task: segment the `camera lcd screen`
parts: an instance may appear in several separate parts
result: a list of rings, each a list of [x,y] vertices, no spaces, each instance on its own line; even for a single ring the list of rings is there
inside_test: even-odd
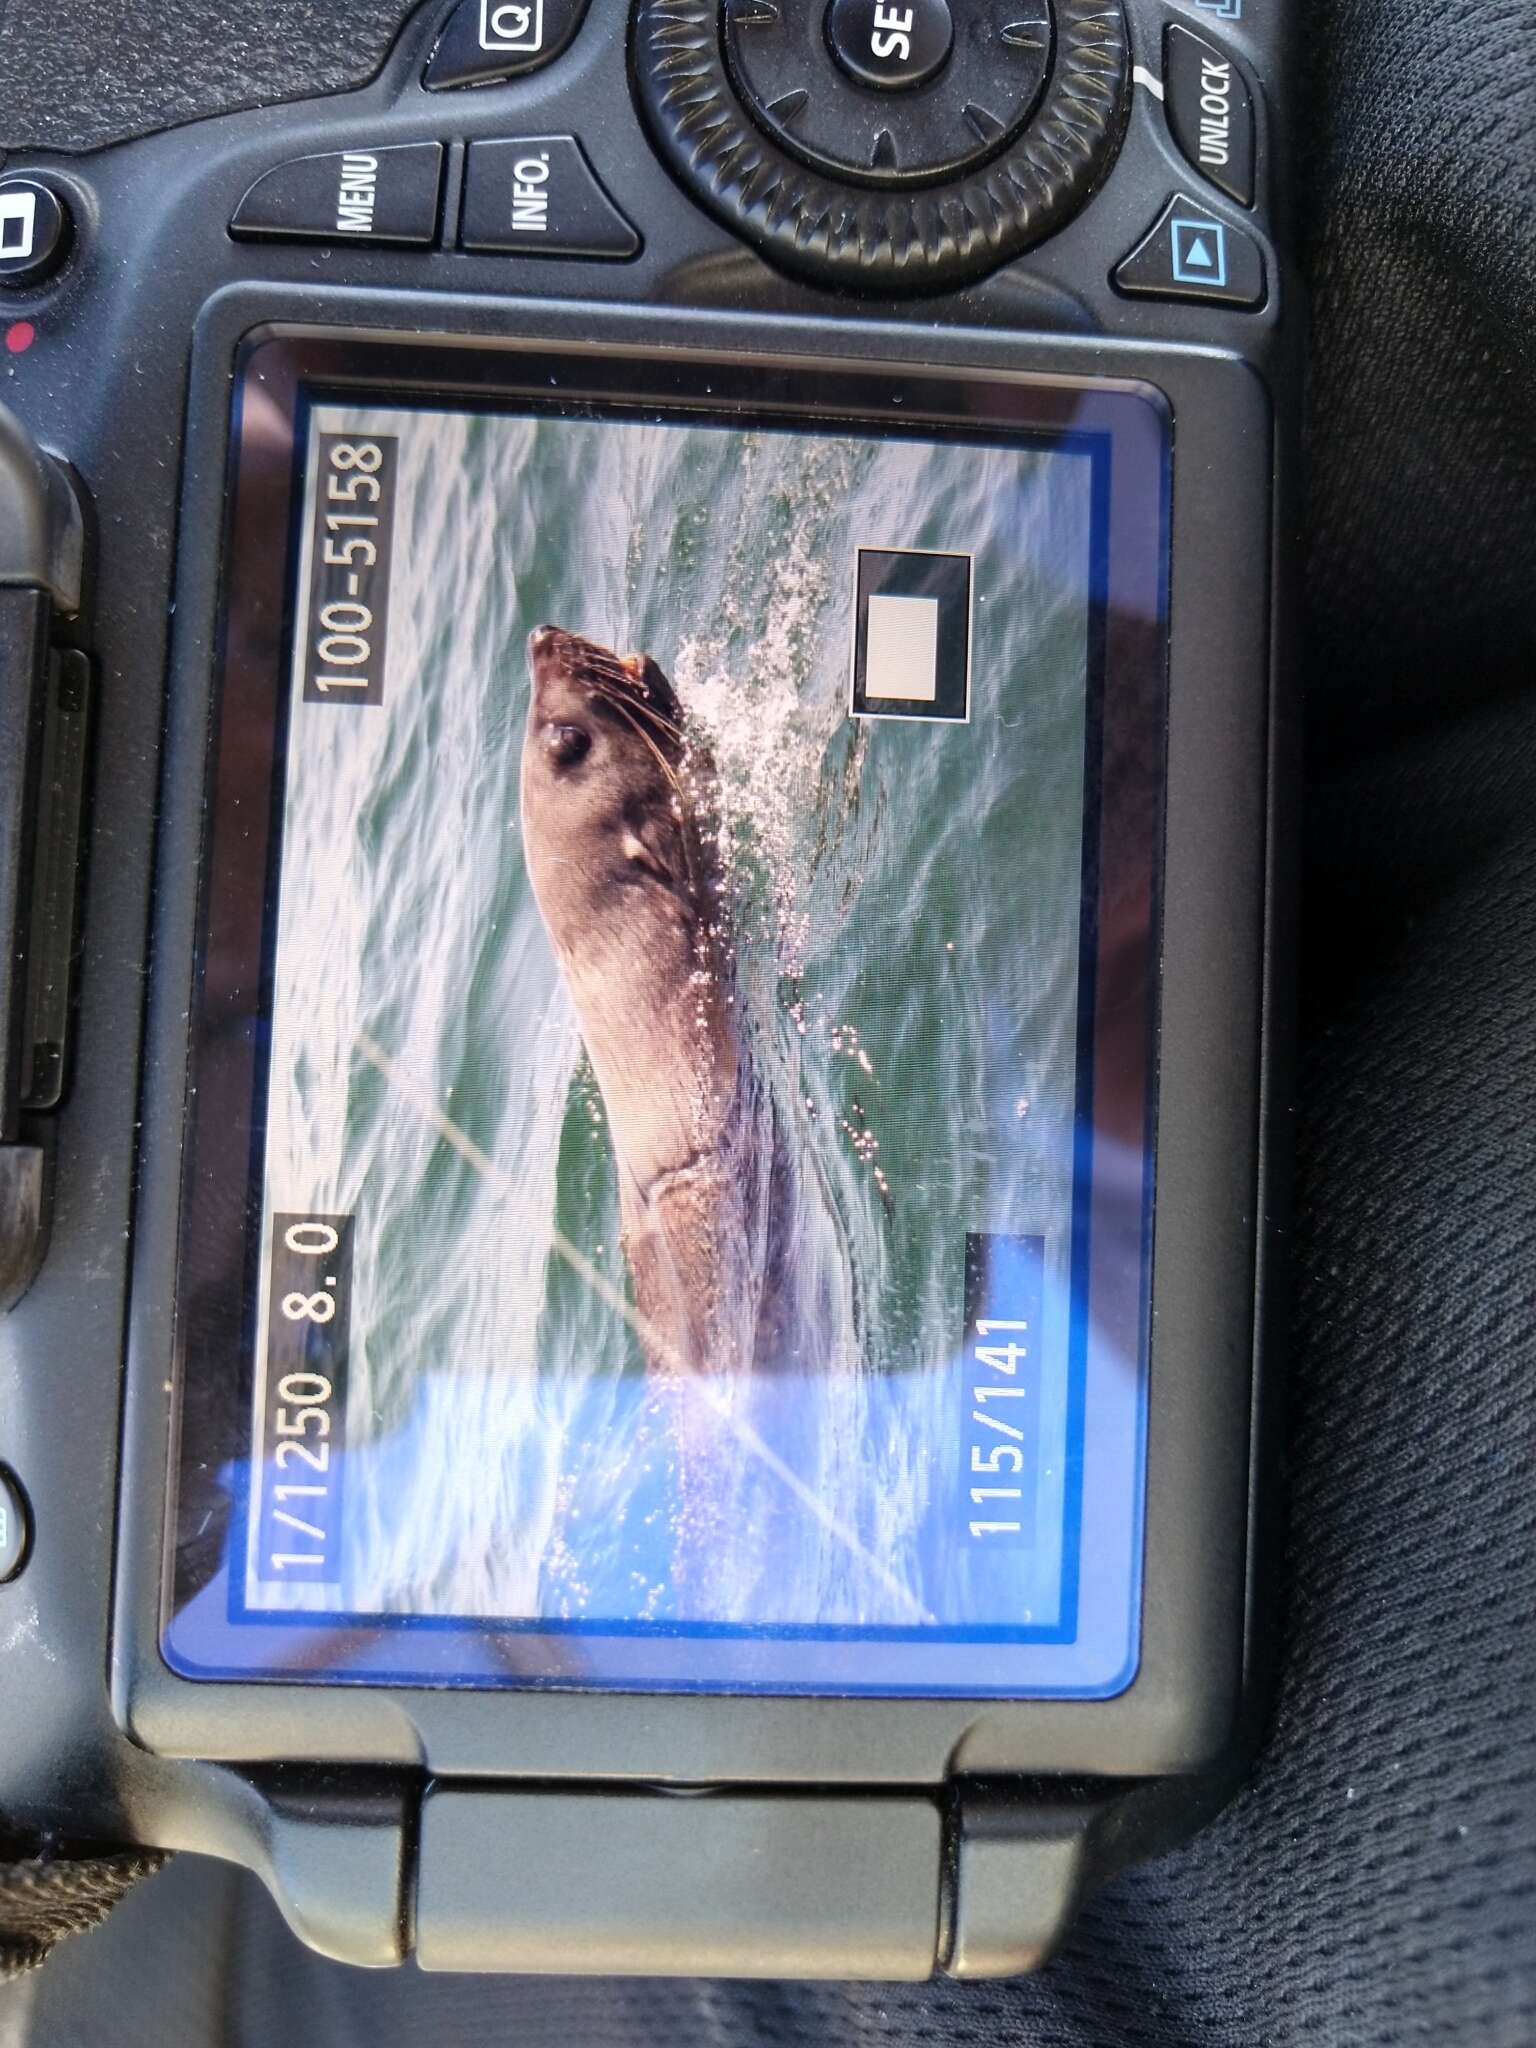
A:
[[[503,353],[429,389],[431,366],[406,348],[352,351],[330,379],[289,343],[276,376],[247,368],[238,415],[204,936],[194,1020],[180,1310],[181,1468],[165,1654],[185,1674],[679,1690],[1107,1696],[1130,1682],[1138,1649],[1167,491],[1164,417],[1146,392],[849,370],[583,364]]]

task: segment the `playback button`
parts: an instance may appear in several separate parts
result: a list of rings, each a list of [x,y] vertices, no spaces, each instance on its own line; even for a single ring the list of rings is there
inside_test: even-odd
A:
[[[1208,208],[1186,194],[1172,196],[1141,240],[1113,273],[1113,283],[1122,293],[1172,299],[1215,301],[1243,309],[1262,305],[1267,291],[1264,257],[1257,241],[1242,228],[1219,218]]]
[[[469,145],[459,243],[465,251],[618,260],[634,257],[641,247],[640,237],[597,178],[576,138],[565,135],[474,142]]]
[[[26,1499],[13,1475],[4,1467],[0,1465],[0,1585],[18,1576],[26,1562],[30,1543],[30,1520]]]
[[[30,178],[14,176],[0,179],[0,285],[16,287],[35,283],[56,269],[68,251],[71,227],[70,218],[59,196],[47,186]]]

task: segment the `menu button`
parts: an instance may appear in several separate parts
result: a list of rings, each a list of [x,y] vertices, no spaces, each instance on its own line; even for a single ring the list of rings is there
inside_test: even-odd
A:
[[[292,159],[268,171],[250,187],[236,210],[230,232],[248,238],[332,241],[342,237],[382,243],[429,244],[436,239],[443,150],[436,142],[323,153]]]
[[[339,231],[365,234],[373,232],[378,186],[378,160],[375,156],[359,152],[345,154],[342,159],[341,179],[338,193],[337,226]]]

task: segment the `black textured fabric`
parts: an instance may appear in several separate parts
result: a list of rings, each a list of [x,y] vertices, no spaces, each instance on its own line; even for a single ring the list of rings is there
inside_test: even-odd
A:
[[[0,1985],[41,1963],[59,1940],[95,1928],[138,1880],[161,1867],[165,1857],[154,1853],[135,1853],[76,1859],[38,1856],[0,1862]]]
[[[0,148],[83,151],[217,113],[336,91],[363,83],[376,71],[410,9],[409,0],[71,0],[56,12],[53,0],[0,0]]]
[[[1300,11],[1313,70],[1299,139],[1314,306],[1304,650],[1310,736],[1288,1457],[1290,1504],[1275,1725],[1251,1787],[1197,1840],[1093,1899],[1063,1954],[1035,1981],[1004,1987],[891,1988],[465,1981],[346,1973],[300,1952],[247,1881],[210,1885],[177,1870],[131,1901],[104,1934],[61,1955],[40,1978],[33,2048],[87,2039],[93,1967],[109,1985],[119,2042],[157,2039],[154,1974],[141,1966],[160,1916],[203,1907],[226,2001],[207,2042],[439,2045],[778,2048],[861,2041],[975,2048],[1390,2048],[1417,2043],[1522,2048],[1536,2037],[1536,886],[1536,17],[1528,0],[1322,0]],[[290,26],[281,61],[229,76],[235,97],[275,96],[279,79],[334,83],[363,25],[388,9],[315,3],[264,10]],[[151,105],[150,79],[186,74],[134,8],[155,58],[107,41],[91,51],[90,103],[104,63],[119,110]],[[217,90],[201,4],[157,12],[199,56],[198,94]],[[12,128],[70,114],[63,95],[18,97],[11,65]],[[76,21],[123,13],[90,0]]]

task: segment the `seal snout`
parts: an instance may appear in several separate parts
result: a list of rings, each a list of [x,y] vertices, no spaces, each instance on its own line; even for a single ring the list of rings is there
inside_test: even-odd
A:
[[[526,645],[529,663],[536,682],[562,680],[584,687],[590,687],[592,669],[616,666],[615,657],[596,643],[562,627],[544,622],[529,632]]]
[[[535,718],[551,715],[554,708],[570,701],[570,686],[576,682],[574,652],[578,644],[569,632],[553,624],[545,623],[536,626],[528,635],[526,645],[528,662],[533,688],[531,711]]]

